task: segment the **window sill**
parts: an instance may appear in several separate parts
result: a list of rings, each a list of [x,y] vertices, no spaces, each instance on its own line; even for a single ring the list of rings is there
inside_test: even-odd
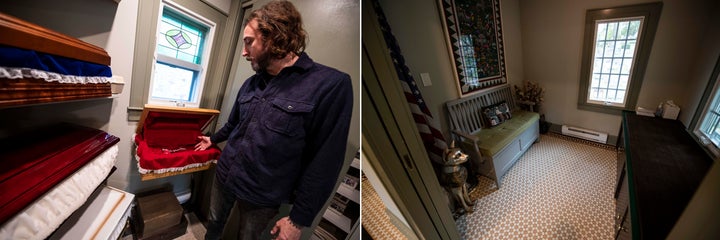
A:
[[[633,111],[633,109],[629,109],[621,107],[609,106],[595,104],[583,103],[578,103],[577,108],[581,110],[603,113],[607,114],[611,114],[620,116],[621,115],[623,110],[626,110]]]
[[[702,134],[697,131],[699,130],[692,131],[688,129],[687,130],[690,135],[701,147],[711,158],[716,159],[720,158],[720,149],[717,148],[710,140],[706,138],[701,136]]]
[[[133,122],[137,122],[139,121],[142,114],[144,108],[140,107],[135,107],[129,106],[127,109],[128,117],[128,121]]]

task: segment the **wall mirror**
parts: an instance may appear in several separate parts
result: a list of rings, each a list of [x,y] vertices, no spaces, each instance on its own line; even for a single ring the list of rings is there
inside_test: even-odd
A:
[[[451,53],[455,72],[457,87],[461,97],[485,89],[507,83],[504,57],[503,40],[499,0],[438,0],[440,5],[449,49]]]

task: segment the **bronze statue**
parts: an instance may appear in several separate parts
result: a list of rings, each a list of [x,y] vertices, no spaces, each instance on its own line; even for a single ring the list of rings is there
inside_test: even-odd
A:
[[[455,148],[454,140],[448,149],[445,150],[444,163],[442,168],[441,181],[446,188],[451,194],[456,203],[456,206],[461,206],[465,212],[473,212],[473,208],[474,202],[469,199],[466,182],[467,176],[467,169],[462,164],[468,161],[468,155],[462,152],[459,148]]]

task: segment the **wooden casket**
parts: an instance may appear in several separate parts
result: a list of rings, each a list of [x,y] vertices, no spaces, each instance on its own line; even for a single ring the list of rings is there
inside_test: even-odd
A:
[[[82,41],[6,14],[0,13],[0,59],[0,108],[5,107],[54,102],[108,97],[112,96],[110,80],[112,75],[110,67],[111,58],[104,49]]]

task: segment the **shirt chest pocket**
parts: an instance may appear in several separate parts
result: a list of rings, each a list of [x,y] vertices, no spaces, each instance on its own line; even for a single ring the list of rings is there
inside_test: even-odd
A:
[[[304,124],[305,120],[314,109],[314,105],[298,101],[279,98],[277,98],[270,101],[270,105],[264,116],[264,123],[267,128],[287,136],[299,136],[301,137],[305,135]]]
[[[239,122],[243,122],[251,112],[252,108],[254,104],[252,100],[253,100],[254,96],[252,95],[244,95],[246,96],[241,96],[237,101],[239,108],[237,112],[238,116]]]

